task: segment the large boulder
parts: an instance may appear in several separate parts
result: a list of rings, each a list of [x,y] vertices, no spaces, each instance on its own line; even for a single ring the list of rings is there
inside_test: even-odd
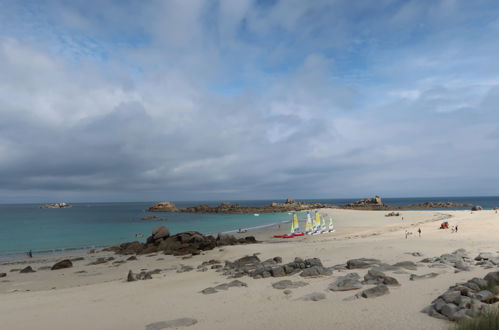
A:
[[[170,232],[168,228],[165,226],[158,226],[160,227],[155,227],[152,232],[152,238],[156,241],[161,239],[165,239],[169,237],[170,236]]]
[[[487,274],[484,278],[486,281],[492,284],[499,285],[499,271],[495,271],[497,272],[491,272]]]
[[[480,206],[478,205],[477,205],[473,206],[473,208],[472,206],[471,211],[479,211],[484,209]]]
[[[389,290],[387,286],[382,284],[369,289],[367,289],[365,290],[360,293],[360,296],[366,298],[372,298],[388,294],[389,292]]]
[[[55,270],[69,268],[73,267],[73,265],[71,261],[69,259],[65,259],[65,260],[60,261],[54,264],[51,268],[51,270]]]
[[[362,285],[359,280],[360,276],[356,273],[350,273],[348,274],[340,277],[335,281],[328,286],[328,289],[332,291],[345,291],[354,290],[362,288]]]
[[[34,270],[33,270],[31,266],[28,266],[26,267],[21,270],[20,269],[20,273],[32,273],[36,271]]]

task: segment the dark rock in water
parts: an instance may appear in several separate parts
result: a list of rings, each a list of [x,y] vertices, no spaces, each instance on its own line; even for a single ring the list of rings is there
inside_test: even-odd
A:
[[[313,277],[331,275],[332,273],[332,271],[322,266],[312,266],[312,267],[304,269],[300,274],[300,276],[305,277]]]
[[[412,274],[410,276],[410,280],[414,281],[415,280],[419,280],[424,279],[433,278],[439,275],[437,274],[439,273],[429,273],[427,274],[422,275]]]
[[[19,271],[21,272],[19,273],[33,273],[36,271],[34,270],[33,270],[31,266],[28,266],[23,269]]]
[[[335,281],[328,286],[328,289],[332,291],[345,291],[354,290],[362,288],[362,285],[359,280],[360,276],[356,273],[350,273],[348,274],[340,277]]]
[[[473,208],[472,206],[471,211],[479,211],[484,209],[480,206],[478,205],[477,205],[473,206]]]
[[[0,278],[6,277],[8,275],[5,273],[0,273]]]
[[[499,285],[499,271],[495,271],[497,272],[491,272],[487,274],[484,278],[484,280],[488,281],[490,283],[497,285]]]
[[[272,284],[272,287],[276,289],[282,290],[286,289],[297,288],[302,287],[308,285],[308,283],[302,281],[298,281],[294,282],[290,280],[282,280]]]
[[[314,292],[303,296],[299,298],[299,300],[310,301],[317,301],[322,300],[326,298],[326,296],[324,293],[318,292]]]
[[[399,262],[393,265],[396,267],[399,267],[404,268],[410,270],[417,270],[417,266],[414,262],[410,261],[401,261],[403,262]]]
[[[146,330],[160,330],[170,328],[176,328],[192,326],[198,322],[196,319],[192,318],[178,318],[180,319],[176,319],[167,321],[162,321],[153,323],[146,325]]]
[[[357,259],[352,259],[347,261],[347,268],[349,269],[368,268],[372,266],[373,265],[377,265],[381,264],[381,261],[377,259],[361,258]]]
[[[365,290],[360,293],[360,296],[366,298],[372,298],[388,294],[389,292],[389,290],[387,286],[382,284],[375,287],[368,289]]]
[[[71,261],[67,259],[60,261],[53,265],[51,269],[51,270],[55,270],[69,268],[73,267],[73,265]]]

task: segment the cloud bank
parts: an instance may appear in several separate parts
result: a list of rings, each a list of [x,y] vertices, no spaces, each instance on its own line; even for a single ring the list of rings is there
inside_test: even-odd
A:
[[[498,195],[499,131],[499,64],[497,60],[499,24],[498,6],[493,0],[472,4],[465,1],[346,1],[171,1],[134,2],[42,1],[30,3],[0,0],[0,202],[47,201],[113,201],[168,200],[362,197],[376,193],[391,196]]]

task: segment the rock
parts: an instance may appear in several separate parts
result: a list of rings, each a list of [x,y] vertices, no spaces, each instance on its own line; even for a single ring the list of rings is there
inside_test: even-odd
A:
[[[361,297],[366,298],[372,298],[377,297],[388,294],[389,292],[389,290],[387,286],[382,284],[369,289],[367,289],[361,292],[360,295]]]
[[[365,274],[363,284],[381,284],[386,276],[383,272],[372,269],[370,269],[366,275]]]
[[[362,285],[359,280],[360,276],[356,273],[349,273],[348,275],[342,276],[338,278],[328,286],[328,289],[332,291],[343,291],[356,290],[362,288]]]
[[[192,271],[194,268],[191,266],[184,265],[180,265],[176,272],[178,273],[182,273]]]
[[[215,287],[214,289],[218,291],[223,290],[228,290],[229,288],[228,284],[224,283],[222,284],[220,284],[216,286]]]
[[[486,279],[482,279],[477,277],[474,277],[474,278],[468,281],[468,283],[472,283],[476,285],[479,288],[475,291],[481,290],[480,289],[482,290],[488,287],[488,283]]]
[[[392,266],[404,268],[410,270],[417,270],[417,266],[414,262],[410,261],[404,261],[396,263]]]
[[[345,205],[345,207],[356,208],[378,207],[380,207],[384,206],[384,204],[380,196],[376,196],[372,198],[367,198]]]
[[[208,287],[208,288],[202,290],[201,293],[206,294],[204,295],[208,294],[212,294],[217,292],[217,290],[216,289],[212,287]]]
[[[278,277],[285,276],[286,274],[284,268],[281,266],[277,267],[275,267],[270,270],[270,273],[272,277]]]
[[[278,256],[277,256],[273,258],[274,261],[279,264],[280,263],[282,263],[282,258]]]
[[[137,281],[137,279],[134,273],[130,270],[129,271],[127,277],[127,282]]]
[[[400,286],[400,284],[397,279],[394,278],[389,276],[386,276],[383,280],[383,284],[391,286]]]
[[[459,304],[459,300],[461,296],[461,292],[459,291],[451,290],[453,291],[448,291],[446,292],[442,295],[439,297],[441,298],[447,303]]]
[[[321,266],[312,266],[312,267],[304,269],[300,274],[301,277],[315,277],[320,276],[331,275],[332,273],[332,271],[328,269]]]
[[[425,258],[420,261],[420,262],[425,263],[434,263],[436,259],[437,258],[430,257],[432,258]]]
[[[494,296],[495,295],[491,292],[487,290],[483,290],[473,295],[474,298],[483,302]]]
[[[454,265],[455,268],[461,271],[470,271],[471,269],[472,268],[461,260],[458,260]]]
[[[413,253],[409,253],[413,256],[417,257],[421,257],[424,255],[420,252],[411,252]]]
[[[178,211],[178,210],[174,204],[170,202],[159,202],[150,207],[149,207],[148,211],[151,212],[174,212]]]
[[[146,330],[158,330],[170,328],[175,328],[192,326],[198,322],[196,319],[192,318],[178,318],[180,319],[176,319],[168,321],[162,321],[153,323],[146,325]]]
[[[31,266],[28,266],[23,269],[19,271],[21,272],[19,273],[33,273],[36,271],[34,270],[33,270]]]
[[[493,264],[497,266],[499,266],[499,257],[492,257],[494,258],[490,258],[489,261]]]
[[[484,209],[480,206],[478,205],[477,205],[473,206],[473,208],[472,206],[471,211],[479,211]]]
[[[304,286],[308,285],[308,283],[301,281],[293,282],[290,280],[282,280],[272,284],[272,287],[276,289],[282,290],[286,289],[303,287]]]
[[[474,258],[474,260],[479,261],[484,260],[488,260],[492,258],[493,256],[493,254],[489,252],[480,252],[477,257]]]
[[[137,259],[137,257],[135,256],[131,256],[125,260],[130,261],[138,260]]]
[[[160,227],[155,227],[152,231],[152,238],[156,241],[161,239],[165,239],[169,237],[170,235],[169,229],[165,226],[158,226]]]
[[[285,295],[289,295],[293,292],[291,290],[287,289],[288,290],[284,290],[283,292]]]
[[[317,301],[322,300],[326,298],[326,296],[324,293],[318,292],[314,292],[303,296],[299,298],[299,300],[310,301]]]
[[[443,306],[440,312],[443,315],[449,318],[449,319],[453,318],[454,314],[458,311],[458,307],[456,305],[448,303]]]
[[[6,277],[8,275],[5,273],[0,273],[0,278]]]
[[[374,265],[378,265],[381,264],[381,261],[377,259],[361,258],[357,259],[352,259],[347,261],[347,268],[349,269],[368,268]]]
[[[487,274],[484,278],[487,282],[497,285],[499,285],[499,271],[495,271],[497,272],[491,272]]]
[[[60,261],[53,265],[51,269],[51,270],[55,270],[69,268],[73,267],[73,265],[71,261],[67,259]]]
[[[247,284],[238,280],[234,280],[232,281],[227,284],[229,288],[230,287],[247,287]]]
[[[387,264],[383,264],[385,263],[382,264],[378,266],[375,266],[371,269],[383,272],[386,271],[398,271],[402,269],[400,267]]]
[[[414,281],[415,280],[419,280],[424,279],[433,278],[439,275],[438,273],[430,273],[422,275],[412,274],[410,276],[410,280]]]

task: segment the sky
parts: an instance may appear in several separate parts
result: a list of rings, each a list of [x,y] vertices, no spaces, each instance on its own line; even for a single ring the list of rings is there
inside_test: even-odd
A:
[[[248,0],[178,1],[32,1],[0,0],[0,202],[212,200],[305,198],[360,198],[377,194],[385,197],[499,195],[499,2],[491,0],[380,0],[252,1]]]

